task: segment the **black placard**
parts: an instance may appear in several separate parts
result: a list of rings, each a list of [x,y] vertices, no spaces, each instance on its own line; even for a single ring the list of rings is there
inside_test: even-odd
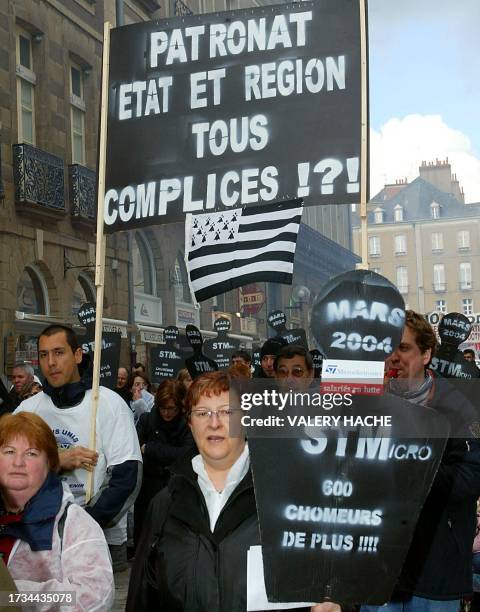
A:
[[[101,385],[112,389],[116,388],[118,371],[120,360],[121,340],[121,336],[120,332],[102,332],[102,346],[100,372],[100,381]],[[77,315],[80,323],[86,327],[86,333],[82,340],[81,346],[83,353],[89,356],[93,365],[95,342],[95,331],[96,309],[94,303],[83,303],[80,308]]]
[[[408,550],[418,517],[443,453],[448,426],[443,418],[430,408],[421,409],[400,397],[386,395],[373,398],[355,396],[351,414],[354,418],[385,414],[392,415],[392,427],[384,429],[351,427],[343,428],[304,427],[303,439],[248,436],[260,528],[267,594],[271,602],[320,602],[327,598],[342,604],[382,604],[389,600]],[[309,407],[309,419],[319,413]],[[405,437],[405,431],[415,432],[414,437]],[[292,415],[292,411],[285,409],[281,416]],[[256,417],[254,409],[249,414]]]
[[[82,304],[77,314],[78,319],[81,325],[82,325],[88,329],[95,327],[96,315],[96,308],[95,303],[87,302]]]
[[[350,0],[325,0],[188,16],[134,24],[111,30],[108,124],[104,220],[106,232],[182,220],[187,212],[198,213],[246,205],[303,198],[306,204],[342,204],[358,202],[360,186],[361,118],[361,65],[360,42],[361,20],[359,4]]]
[[[287,345],[300,345],[308,349],[308,344],[306,334],[304,330],[300,328],[291,329],[287,329],[286,325],[287,321],[287,318],[284,312],[280,310],[276,310],[269,313],[267,319],[268,324],[276,333],[276,337],[282,339]]]
[[[272,328],[275,332],[280,333],[286,330],[286,323],[287,319],[285,313],[280,310],[275,310],[268,313],[267,322],[270,328]]]
[[[193,379],[206,372],[214,371],[218,370],[218,366],[215,361],[204,355],[202,351],[203,338],[199,329],[195,326],[191,325],[186,325],[186,336],[189,343],[193,350],[193,355],[185,360],[185,364],[192,378]]]
[[[356,270],[343,273],[328,281],[317,296],[312,310],[311,329],[321,351],[330,359],[374,361],[383,361],[400,342],[405,321],[404,302],[396,287],[387,279],[380,275],[366,270]]]
[[[230,320],[225,317],[220,317],[215,321],[214,326],[215,331],[217,331],[217,337],[207,339],[203,345],[203,349],[206,356],[215,361],[219,369],[226,369],[230,366],[233,353],[238,350],[240,343],[239,341],[230,337],[227,332],[230,330],[231,324]]]
[[[168,326],[164,331],[165,345],[155,345],[150,348],[150,359],[151,381],[158,384],[167,378],[175,378],[179,372],[184,366],[184,357],[181,351],[177,348],[176,343],[178,339],[179,331],[176,326]]]
[[[316,378],[320,377],[322,372],[323,358],[324,358],[321,352],[317,349],[312,349],[309,351],[312,358],[315,378]]]
[[[438,332],[442,345],[445,344],[451,345],[457,347],[468,339],[472,329],[472,325],[466,316],[457,312],[454,312],[444,315],[438,327]]]

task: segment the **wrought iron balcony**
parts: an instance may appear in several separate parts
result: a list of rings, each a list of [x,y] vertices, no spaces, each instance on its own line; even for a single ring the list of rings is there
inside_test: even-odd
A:
[[[462,291],[469,291],[473,289],[473,282],[471,281],[460,281],[459,284],[459,290]]]
[[[68,166],[69,174],[69,196],[71,213],[74,218],[78,220],[95,220],[96,216],[96,173],[93,171],[79,164],[73,164]]]
[[[433,291],[436,293],[441,293],[446,291],[446,283],[444,282],[434,282],[433,285]]]
[[[47,211],[65,212],[65,199],[64,190],[65,184],[63,159],[28,144],[13,144],[13,157],[15,192],[15,198],[18,205],[38,205]]]
[[[175,16],[185,16],[192,15],[194,14],[192,10],[181,0],[174,0],[174,12]]]

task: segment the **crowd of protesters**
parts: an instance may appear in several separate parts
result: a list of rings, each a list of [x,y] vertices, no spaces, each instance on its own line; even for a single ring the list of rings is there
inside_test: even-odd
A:
[[[235,377],[275,379],[306,391],[316,383],[312,356],[304,346],[288,345],[279,337],[268,339],[260,349],[260,363],[254,371],[251,356],[245,349],[233,353],[229,370],[202,374],[194,380],[186,368],[174,379],[166,379],[154,389],[142,364],[119,368],[115,391],[100,387],[94,451],[91,440],[92,371],[71,328],[52,324],[39,335],[38,352],[42,383],[29,364],[14,364],[9,388],[0,380],[0,553],[18,592],[76,592],[75,610],[110,610],[114,595],[113,572],[127,568],[127,515],[133,518],[132,570],[126,610],[246,612],[247,550],[261,541],[246,438],[228,436],[232,419],[239,418],[230,407],[229,391]],[[392,601],[384,607],[363,605],[360,612],[458,612],[462,598],[472,594],[472,547],[476,531],[476,502],[480,495],[480,449],[476,439],[449,438],[441,463],[421,513]],[[435,333],[423,317],[408,310],[401,343],[386,360],[386,390],[422,407],[427,405],[445,416],[454,429],[458,412],[470,410],[467,399],[445,379],[440,379],[428,368],[436,347]],[[340,605],[328,601],[305,609],[317,612],[340,612]],[[475,353],[468,349],[465,359],[475,359]]]

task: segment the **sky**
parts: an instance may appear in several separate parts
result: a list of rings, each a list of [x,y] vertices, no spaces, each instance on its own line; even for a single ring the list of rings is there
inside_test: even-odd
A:
[[[412,180],[418,176],[418,167],[422,162],[448,158],[457,177],[464,189],[466,202],[480,202],[480,0],[368,0],[369,41],[370,115],[371,144],[370,159],[371,196],[375,195],[386,183],[394,183],[398,178]]]

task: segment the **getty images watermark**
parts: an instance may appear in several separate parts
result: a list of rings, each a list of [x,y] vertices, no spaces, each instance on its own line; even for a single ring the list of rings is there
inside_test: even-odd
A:
[[[239,394],[240,424],[246,428],[286,428],[309,427],[392,427],[392,415],[327,414],[322,412],[345,408],[350,408],[353,404],[353,395],[349,393],[333,393],[305,392],[292,390],[282,391],[275,389],[264,389],[260,392],[251,393],[243,392]]]

